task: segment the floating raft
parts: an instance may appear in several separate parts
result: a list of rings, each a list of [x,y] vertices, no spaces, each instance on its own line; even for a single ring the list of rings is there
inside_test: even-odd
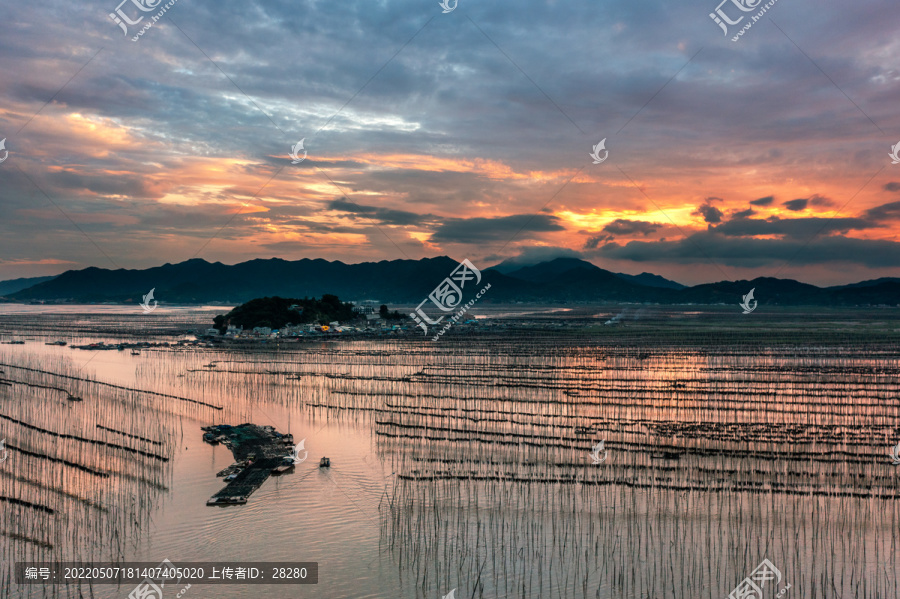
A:
[[[247,503],[248,497],[259,488],[272,473],[280,474],[294,467],[292,463],[288,468],[285,459],[292,449],[293,439],[291,435],[282,435],[276,432],[274,427],[246,423],[238,426],[222,425],[203,427],[205,441],[212,443],[220,442],[230,448],[234,456],[236,463],[218,474],[227,475],[236,474],[229,484],[209,499],[206,505],[239,505]]]

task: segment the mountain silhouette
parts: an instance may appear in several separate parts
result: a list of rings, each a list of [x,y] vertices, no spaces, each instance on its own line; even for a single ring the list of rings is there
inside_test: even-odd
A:
[[[279,258],[257,259],[233,265],[196,259],[139,270],[89,268],[64,272],[56,277],[22,288],[28,281],[11,282],[5,295],[7,301],[123,302],[136,304],[153,287],[159,304],[242,303],[257,297],[274,296],[302,298],[334,294],[346,300],[418,304],[460,264],[444,256],[417,260],[399,260],[349,264],[321,259],[284,260]],[[754,287],[759,305],[900,305],[900,279],[886,278],[825,288],[793,280],[763,277],[747,281],[724,281],[687,287],[649,272],[631,276],[612,272],[576,258],[558,258],[536,264],[520,265],[501,273],[496,267],[483,269],[479,289],[491,283],[491,290],[479,301],[490,303],[513,302],[574,303],[736,304]]]

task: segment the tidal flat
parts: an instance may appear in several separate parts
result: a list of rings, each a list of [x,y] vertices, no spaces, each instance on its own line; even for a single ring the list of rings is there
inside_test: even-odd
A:
[[[484,307],[476,324],[455,328],[435,343],[422,334],[370,339],[314,338],[291,343],[197,346],[175,345],[208,326],[215,308],[160,309],[153,313],[93,306],[0,308],[0,340],[23,340],[23,345],[0,345],[0,439],[5,439],[6,456],[0,464],[0,597],[127,597],[133,587],[101,585],[17,585],[12,577],[15,561],[318,561],[319,583],[307,586],[192,586],[183,597],[388,597],[440,599],[455,589],[455,597],[588,598],[725,598],[767,559],[779,576],[753,579],[766,597],[900,597],[898,467],[890,454],[900,441],[900,316],[895,309],[762,308],[744,316],[737,307],[580,306],[563,311],[519,305]],[[304,441],[310,456],[290,473],[267,480],[242,506],[206,507],[206,500],[223,485],[214,475],[234,462],[230,450],[201,442],[203,426],[248,422],[271,427]],[[135,342],[170,343],[140,351],[86,351],[71,345]],[[331,457],[330,469],[316,467],[322,456]]]

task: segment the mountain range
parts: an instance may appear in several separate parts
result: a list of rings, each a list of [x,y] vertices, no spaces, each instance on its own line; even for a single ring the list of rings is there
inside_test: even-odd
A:
[[[277,258],[253,260],[233,265],[196,259],[140,270],[88,268],[64,272],[57,277],[0,282],[0,291],[7,301],[106,302],[137,303],[153,287],[155,298],[164,304],[239,303],[264,296],[313,297],[332,293],[344,300],[418,304],[460,264],[448,257],[349,264],[321,259],[289,261]],[[477,287],[492,286],[481,302],[599,303],[728,304],[739,302],[752,288],[759,304],[792,305],[900,305],[900,278],[886,278],[833,287],[819,287],[789,279],[763,278],[686,286],[651,273],[632,275],[610,272],[578,258],[559,258],[534,264],[485,268]]]

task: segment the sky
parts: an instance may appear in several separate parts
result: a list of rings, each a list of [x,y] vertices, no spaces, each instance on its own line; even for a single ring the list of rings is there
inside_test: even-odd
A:
[[[786,0],[587,1],[447,2],[447,13],[438,1],[125,0],[5,2],[0,27],[0,185],[0,279],[49,275],[90,266],[135,269],[199,258],[231,264],[257,258],[322,258],[350,263],[446,256],[486,267],[508,259],[527,263],[571,255],[618,273],[652,272],[686,284],[777,276],[826,286],[900,274],[900,166],[889,156],[900,144],[900,13],[885,0]],[[734,23],[724,30],[709,16],[717,10]]]

